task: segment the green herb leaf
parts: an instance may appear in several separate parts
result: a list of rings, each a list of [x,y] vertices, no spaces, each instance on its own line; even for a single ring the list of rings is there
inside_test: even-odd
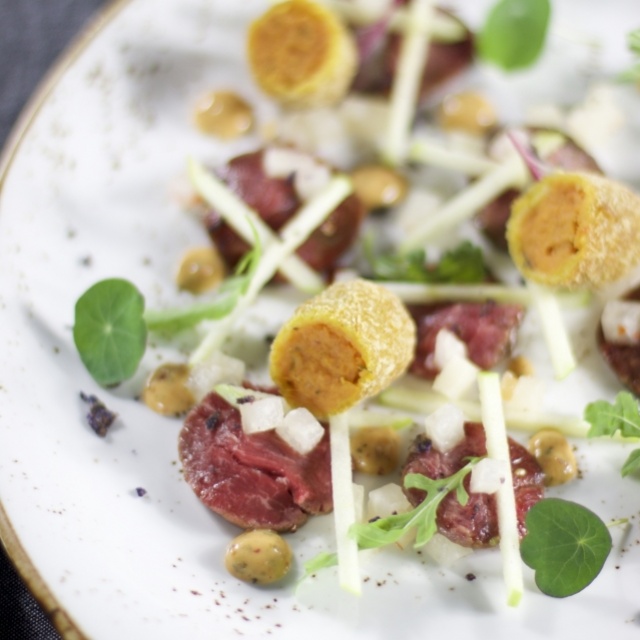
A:
[[[521,542],[521,553],[523,561],[535,571],[535,581],[541,591],[547,595],[560,598],[576,594],[588,586],[600,572],[607,558],[612,546],[611,536],[607,527],[597,515],[584,507],[575,503],[555,498],[548,498],[540,501],[529,510],[526,518],[527,534]]]
[[[636,438],[640,437],[640,413],[636,399],[630,392],[623,391],[618,393],[612,404],[602,399],[588,404],[584,412],[585,420],[591,424],[588,437],[607,436],[614,436],[619,430],[621,437]]]
[[[640,59],[638,59],[630,68],[621,73],[618,77],[618,79],[624,82],[636,82],[640,81]],[[627,35],[627,44],[630,51],[638,57],[640,56],[640,29],[636,29]]]
[[[85,366],[94,379],[103,386],[115,385],[129,378],[135,373],[146,347],[147,328],[143,318],[144,306],[144,298],[133,284],[123,279],[108,279],[97,283],[88,289],[76,302],[73,334],[75,345]]]
[[[375,548],[391,544],[397,541],[410,530],[416,528],[416,537],[415,546],[419,547],[427,543],[437,531],[436,516],[438,507],[444,498],[452,491],[456,491],[458,500],[464,505],[468,499],[468,495],[463,486],[463,481],[480,458],[471,458],[467,464],[454,474],[446,478],[434,480],[420,474],[407,474],[404,481],[405,487],[419,489],[426,492],[425,500],[408,513],[396,514],[365,523],[358,523],[352,526],[350,532],[356,539],[360,549]]]
[[[374,254],[371,245],[367,247],[367,257],[373,272],[373,278],[377,280],[426,283],[435,284],[458,284],[483,282],[486,278],[487,274],[481,249],[466,241],[455,248],[445,253],[435,267],[427,265],[425,251],[420,249],[404,254]]]
[[[588,404],[584,412],[584,418],[590,425],[588,437],[613,436],[619,433],[621,437],[632,439],[640,438],[640,412],[636,398],[629,392],[623,391],[618,393],[613,403],[601,400]],[[622,476],[626,476],[640,468],[640,450],[634,450],[629,456],[623,466],[621,472]]]
[[[490,11],[476,41],[477,51],[481,58],[495,64],[508,71],[512,71],[525,68],[533,64],[540,55],[544,47],[551,11],[550,0],[500,0]]]
[[[382,547],[396,542],[413,529],[417,529],[414,547],[420,547],[427,543],[437,531],[436,517],[438,507],[444,498],[452,491],[456,491],[458,500],[464,505],[468,502],[468,494],[463,485],[464,479],[471,471],[480,458],[469,458],[467,464],[450,477],[433,480],[421,474],[407,474],[404,481],[405,487],[419,489],[427,493],[423,502],[409,512],[376,519],[367,523],[355,523],[350,529],[350,535],[356,538],[359,550]],[[304,564],[305,572],[303,579],[321,569],[337,565],[337,554],[322,552]]]
[[[624,477],[639,470],[640,468],[640,449],[636,449],[630,453],[622,467],[621,471],[621,475]]]
[[[262,256],[262,248],[256,233],[254,248],[242,257],[233,277],[229,278],[220,286],[214,299],[206,302],[200,302],[180,308],[144,311],[144,298],[134,285],[124,279],[109,279],[99,282],[86,291],[78,300],[75,307],[74,340],[82,361],[93,378],[102,386],[111,386],[130,378],[135,372],[145,352],[148,330],[176,333],[194,326],[204,320],[215,320],[226,316],[232,312],[241,297],[245,294]]]
[[[337,565],[337,554],[333,553],[321,552],[310,560],[304,563],[305,577],[307,577],[322,569]]]
[[[455,248],[445,253],[437,265],[434,272],[435,283],[459,283],[457,284],[470,283],[468,284],[483,282],[487,278],[487,273],[482,252],[480,248],[474,245],[470,241],[465,241]]]
[[[237,304],[240,298],[246,291],[262,256],[262,247],[256,232],[254,247],[244,255],[237,266],[234,276],[227,278],[216,291],[216,295],[212,300],[194,304],[181,308],[148,311],[144,316],[149,330],[173,334],[192,327],[204,320],[216,320],[224,317],[231,313]]]

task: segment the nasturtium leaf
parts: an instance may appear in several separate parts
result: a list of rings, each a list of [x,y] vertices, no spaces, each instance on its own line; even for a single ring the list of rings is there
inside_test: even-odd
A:
[[[551,12],[550,0],[500,0],[491,9],[476,41],[477,51],[481,58],[495,64],[508,71],[512,71],[528,67],[539,57],[544,46]]]
[[[535,571],[535,581],[542,592],[550,596],[561,598],[576,594],[588,586],[600,572],[607,558],[612,546],[611,536],[607,527],[597,515],[579,504],[556,498],[547,498],[540,501],[529,510],[526,519],[527,533],[521,543],[521,555],[524,562]]]
[[[102,386],[112,386],[129,378],[135,373],[146,347],[147,328],[143,318],[144,308],[144,299],[136,287],[126,280],[114,278],[101,281],[89,288],[76,302],[73,334],[75,345],[85,366],[94,379]]]

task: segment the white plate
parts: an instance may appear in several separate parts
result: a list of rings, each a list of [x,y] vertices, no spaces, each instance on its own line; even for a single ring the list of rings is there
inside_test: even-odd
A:
[[[189,155],[215,163],[257,145],[256,137],[223,146],[197,133],[189,118],[194,100],[209,89],[232,86],[259,106],[259,117],[264,120],[270,111],[249,79],[243,58],[243,28],[262,3],[203,0],[137,0],[121,4],[78,57],[71,57],[18,144],[7,151],[0,209],[0,532],[22,572],[49,610],[59,609],[55,622],[71,637],[76,629],[92,638],[263,637],[419,638],[449,632],[506,638],[637,636],[640,619],[640,559],[637,518],[640,501],[636,479],[621,480],[618,470],[628,451],[619,445],[577,443],[582,479],[558,492],[590,506],[605,519],[631,517],[629,527],[613,528],[614,548],[602,574],[591,587],[571,599],[555,600],[539,594],[527,569],[525,599],[517,609],[506,607],[498,552],[479,553],[451,569],[438,569],[412,553],[380,553],[365,566],[364,594],[358,601],[339,591],[332,569],[298,589],[255,589],[229,578],[222,566],[223,551],[234,530],[202,507],[181,477],[176,448],[179,421],[157,417],[131,398],[132,391],[155,361],[152,353],[136,380],[111,393],[96,387],[80,363],[71,340],[74,301],[89,285],[106,276],[128,276],[146,293],[150,307],[175,299],[171,277],[177,260],[188,245],[205,241],[204,234],[168,194]],[[488,69],[473,78],[498,94],[506,112],[514,119],[526,101],[571,101],[583,95],[590,80],[630,62],[623,40],[636,4],[622,0],[606,3],[558,0],[554,34],[544,61],[536,70],[508,78]],[[597,152],[608,171],[627,180],[638,180],[639,96],[628,87],[619,91],[627,128]],[[614,378],[592,352],[585,356],[588,366],[551,390],[555,410],[579,414],[586,401],[615,393]],[[99,439],[84,423],[80,391],[95,393],[121,416],[107,439]],[[307,525],[293,540],[298,563],[331,544],[329,518]],[[476,19],[486,8],[486,3],[466,3]],[[607,45],[602,52],[581,40],[585,35]],[[148,490],[145,497],[136,496],[138,486]],[[544,368],[545,351],[536,353]]]

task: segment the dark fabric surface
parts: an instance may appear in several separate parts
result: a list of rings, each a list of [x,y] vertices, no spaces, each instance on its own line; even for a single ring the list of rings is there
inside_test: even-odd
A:
[[[0,145],[4,143],[14,123],[25,103],[48,68],[99,8],[106,4],[106,0],[0,0]],[[15,571],[3,549],[0,553],[0,637],[4,640],[57,640],[59,636],[29,592]]]

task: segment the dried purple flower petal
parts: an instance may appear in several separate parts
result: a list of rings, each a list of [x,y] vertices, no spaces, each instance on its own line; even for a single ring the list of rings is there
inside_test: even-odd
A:
[[[365,61],[374,55],[375,51],[381,47],[388,32],[391,20],[395,11],[401,4],[400,0],[393,0],[384,15],[378,20],[370,25],[358,29],[356,33],[356,42],[359,54],[359,58],[361,62]]]
[[[98,436],[105,437],[109,429],[117,417],[117,414],[109,410],[96,396],[86,394],[80,391],[80,398],[89,405],[89,411],[86,416],[88,424]]]
[[[515,132],[509,131],[507,136],[521,157],[528,169],[533,179],[537,181],[541,179],[551,171],[551,167],[542,161],[533,148],[528,144],[523,142]]]

